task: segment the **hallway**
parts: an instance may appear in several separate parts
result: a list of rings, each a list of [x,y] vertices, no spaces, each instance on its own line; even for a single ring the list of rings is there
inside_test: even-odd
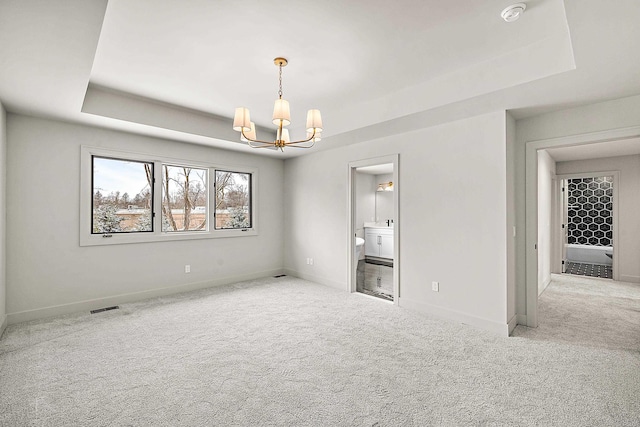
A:
[[[512,336],[584,346],[636,352],[640,352],[640,284],[595,279],[578,276],[552,274],[552,282],[539,298],[539,328],[528,328],[518,324]]]

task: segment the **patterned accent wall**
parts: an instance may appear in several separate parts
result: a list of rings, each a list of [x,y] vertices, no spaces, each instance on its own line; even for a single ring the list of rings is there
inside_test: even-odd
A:
[[[599,246],[612,246],[612,230],[613,224],[612,211],[613,189],[613,176],[601,177],[570,179],[568,181],[568,243]]]

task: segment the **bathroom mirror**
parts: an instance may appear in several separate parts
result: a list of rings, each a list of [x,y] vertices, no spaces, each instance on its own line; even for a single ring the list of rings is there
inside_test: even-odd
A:
[[[393,191],[375,191],[375,211],[376,221],[381,222],[391,219],[392,221],[394,218],[394,202]],[[375,175],[376,189],[379,183],[393,182],[393,174]]]

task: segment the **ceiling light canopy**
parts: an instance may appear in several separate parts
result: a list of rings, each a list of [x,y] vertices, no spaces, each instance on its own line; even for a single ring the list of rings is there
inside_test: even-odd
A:
[[[288,64],[287,59],[279,57],[274,59],[274,63],[279,69],[279,85],[278,98],[275,102],[273,112],[273,124],[278,126],[275,141],[263,141],[257,139],[255,127],[255,123],[250,121],[250,113],[248,108],[242,107],[236,108],[234,118],[233,129],[241,133],[241,141],[247,142],[253,148],[262,148],[275,147],[283,151],[284,147],[289,146],[301,148],[311,148],[316,142],[321,140],[322,124],[322,118],[319,110],[315,109],[308,110],[307,114],[306,129],[306,139],[295,141],[290,141],[289,131],[285,127],[291,124],[290,110],[288,101],[282,98],[282,68]]]
[[[513,22],[519,19],[521,15],[522,15],[526,8],[526,3],[518,3],[509,6],[502,11],[501,16],[506,22]]]

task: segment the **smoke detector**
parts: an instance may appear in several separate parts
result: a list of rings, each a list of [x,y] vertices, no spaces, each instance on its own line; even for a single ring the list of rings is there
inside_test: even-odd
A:
[[[522,15],[526,8],[526,3],[518,3],[509,6],[502,11],[501,16],[506,22],[513,22],[519,19],[521,15]]]

